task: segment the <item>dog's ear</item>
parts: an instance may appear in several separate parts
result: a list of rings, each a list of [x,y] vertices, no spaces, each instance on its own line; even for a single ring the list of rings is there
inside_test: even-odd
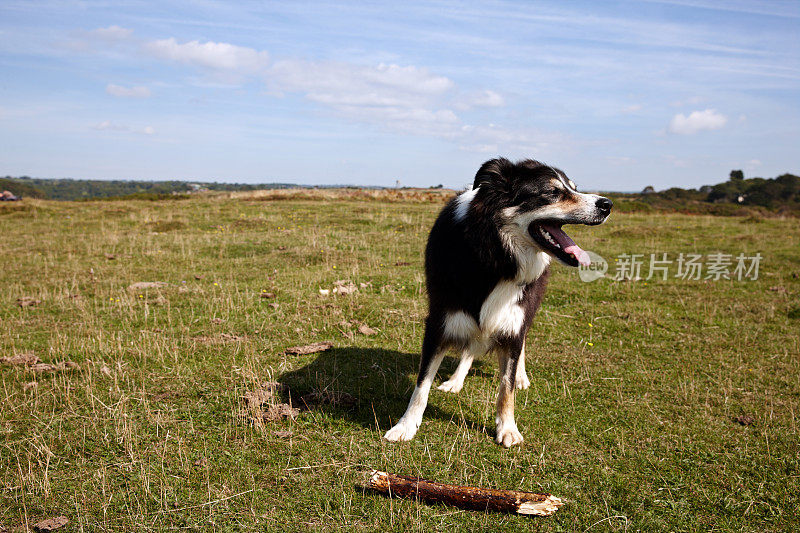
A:
[[[497,158],[485,162],[480,168],[476,174],[473,185],[474,189],[485,183],[493,182],[499,186],[505,180],[509,179],[511,175],[510,169],[514,166],[507,158]]]

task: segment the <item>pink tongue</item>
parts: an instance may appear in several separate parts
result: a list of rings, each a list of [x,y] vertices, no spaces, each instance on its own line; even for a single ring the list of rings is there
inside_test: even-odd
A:
[[[588,253],[581,249],[561,228],[547,225],[542,225],[543,228],[551,234],[565,252],[575,257],[582,266],[589,266],[591,263]]]

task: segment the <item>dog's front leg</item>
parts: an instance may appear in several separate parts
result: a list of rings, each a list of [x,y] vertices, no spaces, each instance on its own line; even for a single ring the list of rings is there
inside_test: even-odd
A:
[[[444,350],[438,350],[434,355],[427,357],[423,352],[418,380],[406,411],[395,426],[390,429],[384,436],[387,441],[408,441],[414,437],[422,421],[424,411],[426,407],[431,386],[444,355]]]
[[[390,429],[383,437],[390,441],[404,441],[411,440],[415,435],[421,423],[424,411],[427,405],[428,397],[430,389],[444,355],[442,343],[442,316],[433,313],[428,316],[423,340],[420,365],[417,383],[406,411],[395,426]]]
[[[523,438],[517,427],[514,416],[515,392],[515,387],[517,368],[522,348],[522,340],[514,340],[507,344],[498,348],[498,360],[501,377],[496,407],[497,411],[496,422],[496,442],[507,448],[522,443]]]

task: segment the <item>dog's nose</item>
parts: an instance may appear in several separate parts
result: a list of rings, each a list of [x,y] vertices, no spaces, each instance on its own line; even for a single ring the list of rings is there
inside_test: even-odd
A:
[[[613,206],[613,202],[609,199],[604,197],[600,197],[596,202],[596,208],[601,211],[607,214],[610,213]]]

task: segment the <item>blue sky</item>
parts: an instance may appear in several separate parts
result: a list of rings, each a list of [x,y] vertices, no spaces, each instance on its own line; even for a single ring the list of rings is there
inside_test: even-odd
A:
[[[0,174],[103,179],[185,179],[250,182],[334,183],[464,187],[482,161],[497,156],[536,158],[562,168],[584,189],[638,190],[644,187],[696,186],[725,180],[731,169],[743,169],[746,176],[774,176],[784,172],[800,173],[800,1],[477,2],[254,2],[26,1],[4,0],[0,5]]]

